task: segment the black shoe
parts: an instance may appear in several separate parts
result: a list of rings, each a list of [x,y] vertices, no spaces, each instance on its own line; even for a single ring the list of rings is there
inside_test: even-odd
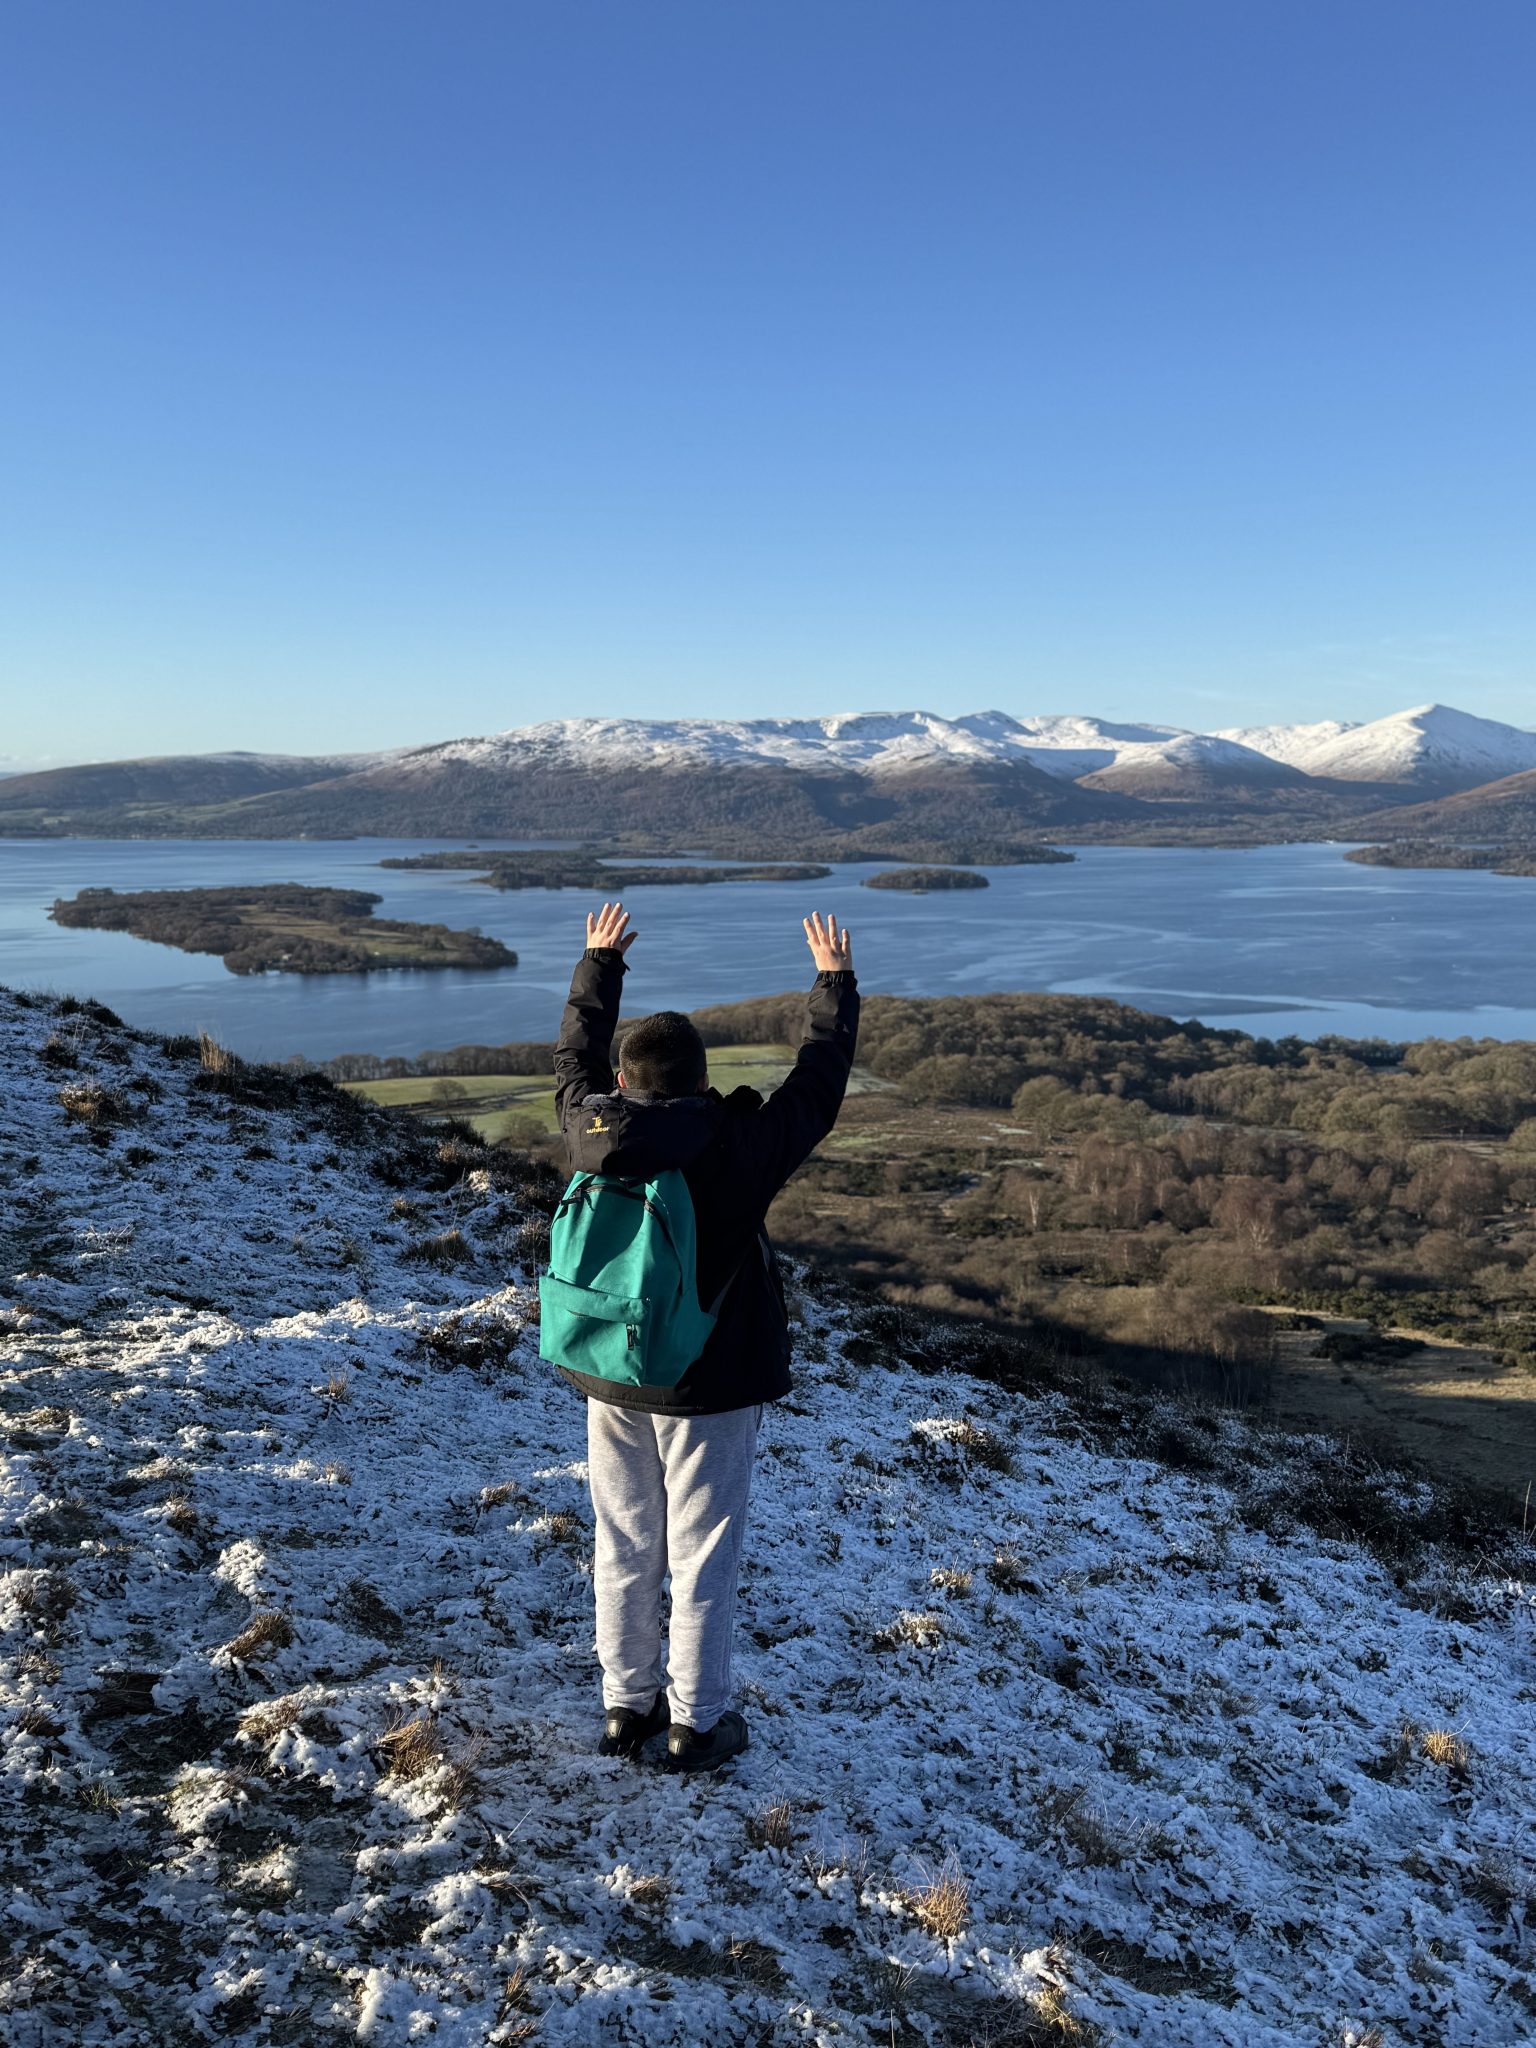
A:
[[[747,1726],[742,1716],[734,1711],[726,1711],[710,1729],[702,1732],[682,1724],[673,1725],[667,1738],[668,1766],[675,1771],[715,1770],[744,1750],[749,1742]]]
[[[642,1714],[632,1708],[616,1707],[608,1710],[605,1721],[605,1731],[598,1745],[598,1754],[637,1757],[645,1744],[670,1724],[670,1709],[665,1691],[659,1691],[649,1713]]]

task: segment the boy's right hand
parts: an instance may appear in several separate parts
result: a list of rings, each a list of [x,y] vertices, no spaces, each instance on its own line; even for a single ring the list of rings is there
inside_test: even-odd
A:
[[[834,913],[828,912],[824,925],[820,913],[814,913],[802,922],[817,970],[834,972],[852,970],[851,935],[846,926],[839,931]]]
[[[588,913],[586,919],[586,945],[588,949],[612,948],[624,955],[633,943],[638,933],[627,931],[629,913],[623,909],[622,902],[605,903],[598,914]]]

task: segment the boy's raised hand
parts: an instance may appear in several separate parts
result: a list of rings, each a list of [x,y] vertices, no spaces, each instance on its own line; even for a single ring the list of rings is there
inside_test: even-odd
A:
[[[846,926],[839,930],[835,915],[829,912],[824,922],[818,912],[802,920],[806,937],[817,971],[842,971],[851,969],[851,935]]]
[[[586,944],[588,949],[613,948],[624,954],[633,943],[638,933],[626,931],[629,915],[620,902],[605,903],[598,914],[588,912],[586,918]]]

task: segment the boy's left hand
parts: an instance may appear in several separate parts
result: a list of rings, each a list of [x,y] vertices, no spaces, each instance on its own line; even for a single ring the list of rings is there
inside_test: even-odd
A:
[[[586,913],[587,949],[610,948],[625,954],[638,933],[626,931],[629,915],[620,902],[605,903],[598,914]]]

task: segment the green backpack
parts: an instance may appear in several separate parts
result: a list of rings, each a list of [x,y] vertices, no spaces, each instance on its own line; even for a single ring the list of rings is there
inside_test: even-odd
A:
[[[550,1269],[540,1275],[540,1358],[582,1373],[633,1385],[672,1387],[701,1353],[713,1329],[724,1289],[709,1310],[700,1305],[697,1292],[695,1215],[691,1195],[681,1170],[669,1169],[644,1182],[582,1171],[572,1178],[551,1222]]]

